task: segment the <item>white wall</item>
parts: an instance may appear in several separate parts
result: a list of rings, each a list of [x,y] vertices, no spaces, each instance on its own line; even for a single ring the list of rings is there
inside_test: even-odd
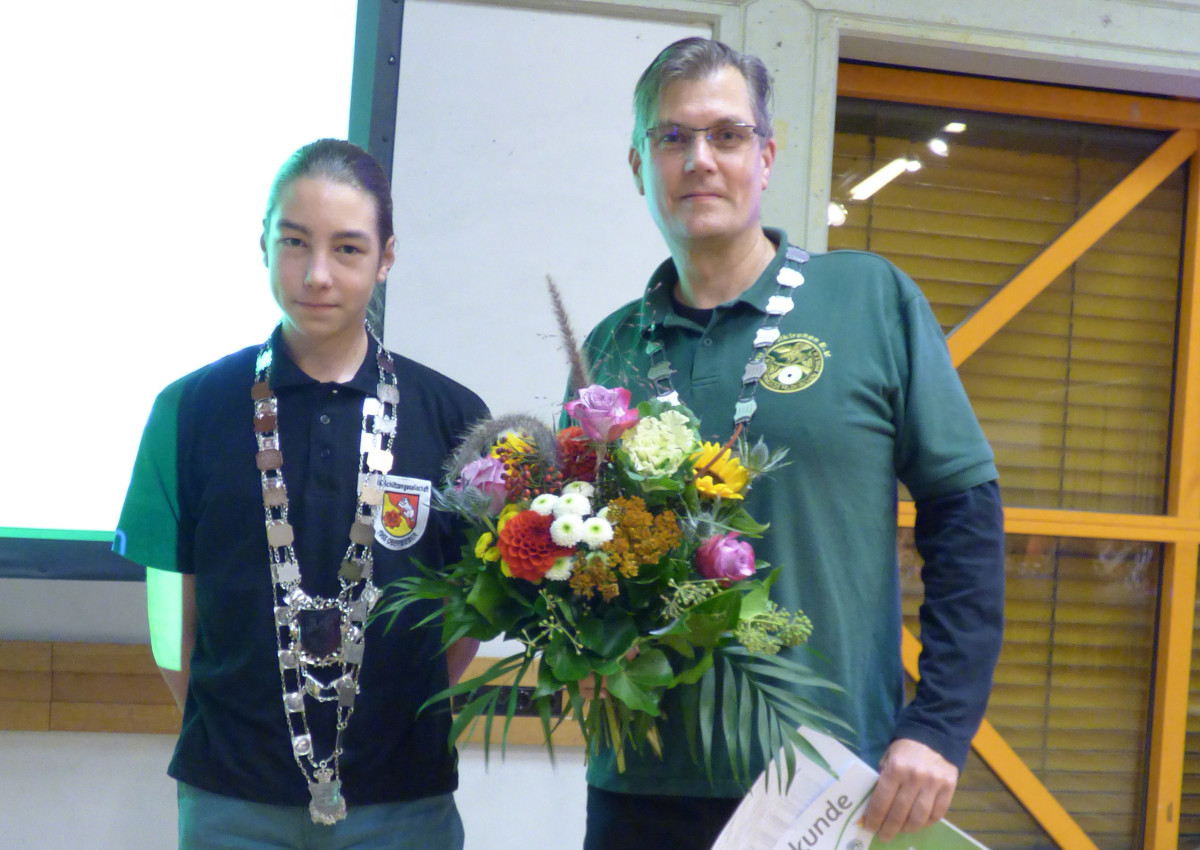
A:
[[[663,45],[686,36],[710,36],[712,26],[499,6],[408,0],[405,5],[393,178],[398,259],[389,278],[385,341],[395,349],[448,374],[478,392],[496,413],[529,412],[548,422],[557,419],[567,371],[545,283],[547,274],[556,279],[579,338],[615,307],[638,296],[666,250],[633,183],[627,160],[632,124],[631,95],[638,76]]]

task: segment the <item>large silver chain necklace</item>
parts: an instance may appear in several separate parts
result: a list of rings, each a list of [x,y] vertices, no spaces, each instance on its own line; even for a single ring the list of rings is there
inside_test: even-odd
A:
[[[767,371],[767,350],[780,338],[779,321],[794,308],[793,291],[805,281],[800,268],[810,257],[803,249],[789,245],[786,249],[786,258],[776,277],[777,290],[769,299],[765,308],[766,315],[753,340],[751,353],[743,373],[740,393],[734,407],[733,422],[736,437],[749,423],[757,410],[755,395],[760,381]],[[644,349],[651,362],[646,376],[654,383],[654,392],[659,401],[675,405],[680,404],[680,398],[672,383],[671,376],[674,372],[660,337],[662,320],[656,315],[647,327],[649,337]]]
[[[384,497],[383,477],[391,470],[398,390],[394,364],[387,350],[375,339],[379,382],[377,396],[364,399],[355,518],[349,530],[349,544],[338,573],[340,589],[336,597],[308,596],[301,587],[301,570],[293,545],[295,534],[288,518],[288,500],[278,428],[278,401],[270,386],[273,352],[270,338],[258,351],[252,392],[257,447],[256,462],[261,479],[269,557],[274,588],[274,614],[283,703],[295,760],[308,784],[311,798],[309,810],[314,823],[330,825],[346,817],[346,802],[341,793],[340,763],[345,733],[359,689],[358,680],[364,652],[365,621],[381,593],[371,581],[375,518]],[[307,700],[337,703],[336,737],[331,753],[318,760],[308,722]]]

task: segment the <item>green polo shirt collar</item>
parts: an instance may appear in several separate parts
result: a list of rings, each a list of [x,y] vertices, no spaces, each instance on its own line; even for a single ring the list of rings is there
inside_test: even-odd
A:
[[[678,273],[672,259],[668,258],[656,270],[649,283],[641,303],[638,319],[639,329],[643,336],[649,333],[655,325],[694,327],[690,320],[680,316],[672,309],[672,290],[678,279]],[[764,227],[763,232],[777,247],[775,256],[753,285],[724,306],[742,302],[759,312],[765,314],[768,301],[778,288],[776,278],[786,259],[788,243],[786,233],[781,229]]]

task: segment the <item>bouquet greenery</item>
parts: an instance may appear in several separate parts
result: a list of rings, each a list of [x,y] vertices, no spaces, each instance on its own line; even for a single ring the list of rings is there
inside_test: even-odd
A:
[[[796,660],[778,656],[779,649],[804,644],[812,625],[804,613],[784,611],[768,598],[778,572],[757,558],[748,540],[767,530],[744,509],[744,495],[756,479],[781,465],[784,453],[742,441],[725,445],[701,442],[696,417],[685,407],[652,400],[631,408],[629,390],[591,385],[565,407],[577,424],[556,432],[528,416],[510,416],[481,422],[462,441],[435,496],[435,505],[464,519],[467,539],[459,562],[443,570],[425,569],[391,587],[376,616],[389,614],[419,599],[445,600],[438,612],[445,646],[463,637],[519,640],[524,651],[496,661],[487,671],[432,697],[428,704],[455,696],[463,701],[451,729],[451,746],[480,718],[485,724],[485,756],[495,715],[503,715],[505,734],[517,708],[517,690],[510,687],[505,703],[494,683],[512,676],[518,683],[539,659],[533,698],[552,758],[553,698],[563,689],[591,754],[611,746],[619,769],[624,769],[626,747],[659,749],[662,694],[683,684],[681,713],[695,757],[711,772],[713,746],[719,735],[735,769],[749,782],[752,752],[766,764],[783,748],[790,782],[795,747],[820,763],[820,757],[795,729],[801,725],[824,731],[845,725],[803,696],[804,688],[838,688]],[[596,699],[584,699],[579,682],[593,681]]]

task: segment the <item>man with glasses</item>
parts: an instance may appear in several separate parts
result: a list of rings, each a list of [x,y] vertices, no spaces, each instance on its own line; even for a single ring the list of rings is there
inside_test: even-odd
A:
[[[712,40],[692,38],[668,46],[641,76],[635,91],[635,126],[629,160],[636,185],[672,255],[654,273],[643,297],[601,321],[585,344],[597,383],[627,386],[637,398],[678,398],[699,416],[704,438],[724,443],[736,432],[790,450],[790,466],[756,483],[746,507],[772,528],[754,544],[759,558],[783,570],[773,592],[779,604],[806,611],[814,622],[812,662],[847,691],[811,696],[854,727],[853,745],[882,775],[864,821],[884,839],[923,827],[945,815],[985,706],[1001,642],[1003,611],[1003,535],[996,467],[948,356],[943,334],[915,283],[884,259],[859,251],[810,256],[760,221],[761,200],[777,153],[769,114],[770,78],[762,62]],[[587,850],[708,848],[748,788],[717,764],[712,778],[691,758],[676,703],[667,695],[662,760],[646,746],[619,771],[607,751],[589,762]],[[904,482],[917,502],[916,544],[924,560],[921,677],[913,703],[903,708],[896,518],[896,479]]]

